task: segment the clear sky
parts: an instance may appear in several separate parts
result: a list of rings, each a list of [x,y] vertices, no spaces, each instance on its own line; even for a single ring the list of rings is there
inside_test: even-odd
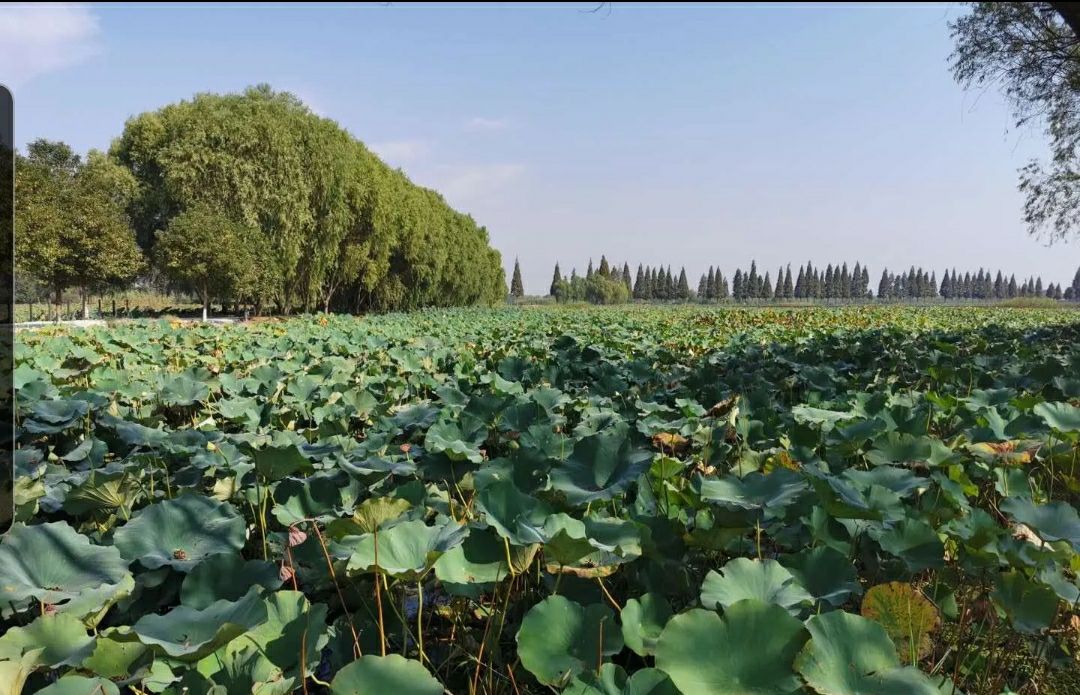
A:
[[[1046,150],[1041,128],[1016,130],[998,92],[964,93],[946,68],[951,45],[946,22],[964,9],[956,5],[636,5],[618,3],[591,14],[592,2],[544,6],[363,4],[344,6],[159,6],[103,5],[30,8],[0,7],[0,81],[14,88],[17,143],[43,137],[65,140],[81,151],[107,147],[128,116],[206,91],[233,91],[261,82],[296,93],[316,112],[336,120],[417,182],[440,190],[454,206],[486,225],[509,270],[520,256],[527,293],[545,293],[555,261],[583,272],[589,258],[685,266],[693,284],[710,263],[729,274],[755,257],[763,272],[784,263],[868,262],[874,287],[882,269],[987,267],[1068,284],[1080,261],[1080,242],[1047,246],[1025,234],[1015,169]]]

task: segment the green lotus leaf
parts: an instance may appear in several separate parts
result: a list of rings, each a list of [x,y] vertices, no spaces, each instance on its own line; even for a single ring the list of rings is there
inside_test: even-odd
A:
[[[352,550],[346,569],[351,572],[371,572],[377,569],[392,576],[413,578],[429,569],[441,555],[463,541],[468,532],[468,528],[451,521],[440,527],[427,526],[423,521],[416,520],[403,522],[377,533],[347,537],[341,540],[341,545]]]
[[[834,606],[838,606],[846,602],[851,595],[856,595],[862,592],[855,566],[844,554],[833,548],[826,546],[818,546],[812,549],[796,554],[783,557],[782,563],[805,589],[818,601],[824,601]]]
[[[26,627],[12,626],[0,638],[0,659],[19,659],[25,652],[41,650],[36,663],[50,667],[65,665],[76,666],[91,653],[94,640],[87,633],[86,626],[76,617],[66,614],[47,614],[38,617]]]
[[[550,473],[551,486],[565,495],[568,502],[573,505],[583,505],[596,500],[607,500],[624,491],[643,473],[649,468],[653,455],[651,451],[637,448],[632,443],[626,423],[620,421],[598,433],[579,440],[566,460],[553,467]]]
[[[551,511],[546,505],[533,496],[522,493],[510,480],[500,479],[488,483],[478,488],[475,500],[476,508],[483,513],[487,521],[503,537],[508,539],[512,544],[524,546],[544,542],[545,538],[542,529]]]
[[[90,677],[73,674],[64,676],[55,682],[36,692],[41,695],[119,695],[119,689],[116,684],[104,678],[98,677]]]
[[[51,434],[61,432],[79,423],[90,412],[90,404],[84,400],[46,400],[38,401],[30,407],[29,418],[22,422],[22,427],[28,431],[37,434]]]
[[[434,570],[444,589],[450,594],[479,598],[483,591],[490,589],[496,582],[509,576],[511,570],[507,564],[507,554],[506,541],[491,528],[479,529],[473,528],[462,544],[450,549],[435,562]]]
[[[98,612],[101,608],[130,593],[134,586],[134,580],[119,552],[114,547],[93,545],[88,538],[78,533],[63,521],[30,526],[16,523],[0,541],[0,605],[6,612],[11,606],[20,609],[32,599],[55,607],[56,611],[83,618]]]
[[[531,608],[524,617],[517,635],[518,654],[522,665],[542,683],[548,685],[564,685],[583,670],[596,667],[598,656],[618,653],[623,647],[622,635],[610,608],[604,604],[594,604],[584,607],[564,597],[556,595],[545,599]]]
[[[747,599],[726,607],[723,618],[713,611],[694,609],[676,616],[667,623],[656,644],[656,666],[668,675],[683,695],[791,695],[801,692],[801,684],[792,670],[792,662],[807,638],[802,624],[780,606]]]
[[[1080,432],[1080,407],[1065,403],[1040,403],[1033,408],[1033,412],[1044,420],[1050,427],[1061,432]]]
[[[854,414],[850,412],[842,412],[823,409],[806,406],[796,406],[790,411],[796,422],[822,425],[821,430],[828,431],[839,422],[853,418]]]
[[[138,561],[151,570],[167,565],[183,572],[188,571],[209,555],[239,551],[245,545],[246,523],[233,506],[201,495],[185,494],[173,499],[157,502],[141,509],[125,524],[115,531],[113,543],[128,562]]]
[[[196,666],[198,671],[218,684],[226,686],[230,692],[252,692],[255,684],[280,681],[286,686],[284,692],[293,692],[299,685],[301,654],[305,656],[304,673],[311,672],[319,662],[322,648],[328,640],[326,633],[326,621],[327,607],[322,604],[311,605],[302,593],[294,591],[279,591],[264,599],[267,620],[230,641],[198,662]],[[261,692],[266,688],[254,688]]]
[[[931,440],[926,436],[917,437],[913,435],[896,432],[891,432],[875,440],[873,449],[866,453],[866,457],[873,465],[883,465],[895,463],[901,464],[916,461],[926,461],[932,454]]]
[[[82,668],[100,676],[112,679],[124,679],[130,676],[143,661],[142,657],[148,652],[148,647],[138,642],[113,638],[121,630],[125,630],[129,628],[111,628],[98,634],[94,641],[91,653],[81,664]]]
[[[282,583],[278,566],[268,561],[255,559],[246,561],[237,553],[219,553],[208,556],[186,575],[181,586],[180,599],[182,604],[197,609],[205,608],[216,601],[223,600],[235,601],[241,598],[254,586],[269,590],[277,589]]]
[[[389,694],[412,695],[442,695],[443,687],[419,661],[408,659],[395,654],[384,656],[365,655],[343,667],[335,676],[330,687],[331,695],[385,695]]]
[[[236,422],[252,431],[259,427],[262,420],[262,407],[257,399],[246,397],[234,397],[216,401],[214,405],[219,413],[224,419]]]
[[[884,628],[874,621],[842,611],[835,611],[813,616],[805,624],[812,637],[795,660],[795,668],[816,692],[825,695],[939,695],[940,691],[925,674],[913,667],[900,667],[895,647]]]
[[[189,406],[206,400],[209,395],[209,389],[205,382],[196,380],[190,373],[183,373],[166,379],[160,388],[160,398],[163,404],[174,406]]]
[[[673,614],[671,606],[663,596],[653,593],[647,593],[639,598],[629,599],[621,610],[620,617],[624,641],[627,647],[640,656],[649,656],[655,653],[656,642],[666,624]]]
[[[463,430],[462,423],[445,420],[440,420],[430,427],[425,436],[424,445],[426,449],[434,453],[442,453],[454,461],[468,461],[474,463],[481,463],[485,458],[479,447],[486,439],[487,433],[484,428],[472,428],[468,431]]]
[[[254,451],[255,468],[258,474],[271,481],[276,481],[297,473],[310,474],[314,471],[311,461],[301,453],[295,444],[286,444],[279,446],[268,446]]]
[[[271,511],[275,518],[285,527],[309,519],[315,519],[324,522],[339,515],[345,504],[342,495],[347,489],[343,487],[342,482],[333,475],[318,474],[304,479],[286,478],[279,482],[273,493],[274,504]]]
[[[701,588],[700,598],[703,606],[712,609],[719,607],[726,608],[737,602],[747,599],[754,599],[763,603],[779,605],[793,614],[799,613],[805,605],[812,603],[814,599],[799,583],[789,570],[773,559],[763,561],[745,558],[737,558],[728,562],[719,572],[712,570],[707,574]]]
[[[629,678],[621,666],[605,662],[598,671],[584,671],[576,677],[567,689],[563,691],[563,695],[679,695],[679,692],[666,673],[654,668],[644,668],[637,671]]]
[[[138,423],[125,420],[115,416],[106,414],[99,417],[99,423],[105,427],[114,431],[121,441],[132,447],[154,448],[164,443],[168,437],[168,431],[147,427]]]
[[[911,572],[917,572],[925,569],[941,567],[944,563],[944,545],[935,530],[922,519],[908,518],[902,520],[890,528],[873,530],[870,533],[885,551],[901,559]]]
[[[544,545],[544,554],[549,566],[571,565],[597,550],[589,540],[584,522],[563,513],[550,515],[544,522],[543,533],[546,539]]]
[[[1053,589],[1039,582],[1030,580],[1020,571],[1011,570],[998,575],[991,597],[994,602],[1006,615],[1015,629],[1028,634],[1036,634],[1050,626],[1056,616],[1058,605],[1058,596]]]
[[[1042,505],[1036,505],[1030,499],[1023,497],[1012,497],[1003,501],[1000,506],[1001,510],[1011,516],[1017,521],[1030,527],[1044,540],[1049,542],[1062,541],[1068,542],[1076,552],[1080,552],[1080,515],[1075,508],[1066,502],[1060,501]]]
[[[128,638],[134,638],[146,645],[156,648],[168,656],[185,661],[195,661],[214,651],[220,646],[266,621],[268,617],[267,609],[257,589],[253,587],[244,597],[237,601],[219,600],[202,609],[197,609],[181,605],[163,614],[149,614],[142,617],[132,627]]]
[[[806,482],[798,473],[785,468],[779,468],[768,474],[752,472],[741,478],[729,476],[719,479],[701,478],[699,483],[701,499],[729,508],[746,510],[778,512],[794,502],[808,489]],[[773,516],[781,516],[774,512]]]

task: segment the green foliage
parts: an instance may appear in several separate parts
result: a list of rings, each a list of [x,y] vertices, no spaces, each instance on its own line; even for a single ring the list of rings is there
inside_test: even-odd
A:
[[[113,158],[131,170],[139,182],[139,194],[131,206],[140,241],[147,249],[156,245],[156,235],[184,211],[204,207],[254,233],[244,240],[250,254],[243,264],[254,276],[240,296],[290,309],[388,310],[501,301],[505,295],[505,280],[498,253],[489,246],[487,232],[467,216],[452,210],[437,193],[415,186],[399,171],[390,169],[335,122],[315,115],[294,96],[262,85],[237,94],[205,94],[131,118],[110,150]]]
[[[325,316],[228,326],[141,321],[100,328],[19,333],[15,359],[19,522],[0,542],[0,677],[26,690],[180,692],[450,692],[601,695],[713,693],[918,694],[957,692],[982,695],[1069,682],[1080,563],[1078,429],[1080,319],[1072,312],[882,306],[821,310],[725,309],[688,305],[428,311],[363,318]],[[591,276],[626,287],[619,264]],[[677,274],[663,270],[655,286],[678,289]]]
[[[170,280],[195,293],[203,303],[205,319],[210,303],[215,299],[229,301],[256,293],[260,285],[258,274],[261,270],[252,251],[254,234],[252,230],[205,206],[199,206],[187,210],[171,219],[167,228],[157,237],[154,249],[157,264]]]
[[[144,268],[143,257],[136,244],[126,209],[137,190],[137,181],[127,170],[110,161],[101,153],[92,151],[84,162],[64,143],[37,140],[29,145],[27,156],[18,158],[15,181],[16,220],[15,233],[15,259],[20,270],[47,285],[58,305],[65,288],[78,287],[85,301],[88,292],[127,283]]]

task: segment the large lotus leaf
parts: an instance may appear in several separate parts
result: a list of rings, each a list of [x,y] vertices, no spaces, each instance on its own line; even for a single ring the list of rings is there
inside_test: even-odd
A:
[[[621,610],[620,617],[624,641],[629,648],[641,657],[655,654],[656,641],[673,613],[671,606],[663,596],[653,593],[646,593],[638,599],[629,599]]]
[[[796,579],[816,600],[825,601],[834,606],[842,605],[852,594],[859,594],[862,590],[854,564],[842,553],[831,547],[818,545],[816,548],[782,558],[782,563]]]
[[[844,471],[843,476],[867,492],[875,484],[902,496],[922,487],[926,487],[930,484],[930,480],[916,475],[910,470],[891,465],[885,464],[866,470],[852,468]]]
[[[197,663],[198,671],[220,685],[226,685],[230,692],[252,692],[254,684],[267,683],[281,679],[290,680],[297,677],[302,653],[306,659],[304,673],[310,672],[319,662],[322,648],[328,640],[326,633],[326,606],[322,604],[311,605],[302,593],[294,591],[278,591],[264,600],[267,616],[266,621],[232,640]],[[294,682],[284,692],[292,692],[299,684]]]
[[[620,421],[616,425],[578,441],[569,457],[564,461],[553,467],[550,473],[551,484],[554,489],[563,492],[571,505],[583,505],[595,500],[607,500],[624,491],[640,475],[648,469],[653,456],[652,452],[634,446],[629,435],[628,425]]]
[[[140,483],[136,475],[125,469],[106,471],[93,469],[83,481],[68,492],[63,503],[64,512],[76,517],[86,515],[97,510],[123,511],[124,514],[140,496]]]
[[[86,627],[79,619],[68,614],[47,614],[39,617],[25,627],[10,627],[0,638],[0,659],[19,659],[25,652],[41,650],[37,660],[38,664],[53,667],[64,665],[77,665],[91,653],[94,640],[87,633]]]
[[[368,498],[357,506],[352,519],[356,524],[360,533],[372,533],[388,521],[395,520],[411,508],[411,503],[407,500],[400,498],[382,497]]]
[[[1058,608],[1058,596],[1054,590],[1040,582],[1030,580],[1022,573],[1016,570],[1011,570],[998,576],[991,596],[994,602],[1008,617],[1014,628],[1025,633],[1036,634],[1050,626],[1054,619]]]
[[[104,678],[98,677],[90,677],[74,674],[64,676],[55,682],[38,691],[38,695],[119,695],[119,689],[116,684]]]
[[[746,599],[754,599],[763,603],[779,605],[793,614],[799,613],[804,605],[814,602],[813,598],[799,583],[789,570],[773,559],[763,561],[755,559],[735,558],[727,563],[720,571],[709,571],[702,585],[700,598],[703,606],[707,608],[727,607]]]
[[[1034,407],[1033,412],[1040,417],[1051,427],[1061,432],[1080,432],[1080,407],[1065,403],[1040,403]]]
[[[269,590],[277,589],[282,583],[279,568],[273,563],[260,559],[245,560],[237,553],[219,553],[207,557],[186,575],[181,586],[180,599],[182,604],[197,609],[202,609],[219,600],[237,600],[247,593],[253,585]]]
[[[1054,502],[1043,505],[1035,505],[1030,499],[1022,497],[1014,497],[1004,500],[1000,506],[1002,511],[1012,516],[1015,520],[1032,528],[1043,540],[1051,542],[1062,540],[1067,541],[1076,551],[1080,553],[1080,515],[1074,507],[1063,501]]]
[[[890,528],[872,530],[871,534],[885,551],[901,559],[911,572],[917,572],[925,569],[940,567],[944,561],[944,545],[935,531],[929,524],[920,519],[909,518],[901,521]]]
[[[680,695],[674,684],[666,674],[656,668],[644,668],[637,671],[629,678],[621,666],[605,662],[597,672],[585,671],[578,675],[567,689],[563,691],[563,695]]]
[[[656,667],[668,674],[683,695],[791,695],[801,692],[801,685],[792,669],[792,662],[806,638],[802,624],[777,605],[766,604],[750,599],[733,604],[726,609],[722,618],[713,611],[694,609],[676,616],[667,623],[656,645]]]
[[[94,641],[91,653],[81,664],[82,668],[100,676],[113,679],[123,679],[129,677],[143,662],[142,658],[147,652],[149,648],[138,642],[117,639],[113,636],[128,628],[111,628],[98,634]]]
[[[139,561],[145,566],[152,569],[164,566],[170,566],[180,571],[188,571],[209,555],[238,551],[245,545],[246,523],[233,506],[201,495],[187,494],[176,498],[155,503],[140,510],[114,534],[114,545],[129,562]]]
[[[295,444],[284,444],[263,447],[254,451],[255,468],[258,474],[271,481],[275,481],[298,473],[311,474],[314,469],[310,460],[299,450]]]
[[[545,521],[543,531],[545,537],[544,554],[549,566],[556,568],[550,571],[557,571],[559,566],[572,564],[592,553],[595,549],[588,539],[584,522],[563,513],[550,515]]]
[[[939,691],[926,675],[914,667],[900,667],[895,647],[884,628],[874,621],[842,611],[834,611],[811,617],[805,625],[812,637],[795,660],[795,668],[816,692],[825,695],[941,695]]]
[[[215,406],[219,414],[225,419],[237,422],[250,430],[255,430],[260,425],[262,418],[262,407],[258,399],[245,397],[235,397],[216,401]]]
[[[474,463],[481,463],[485,457],[479,446],[483,443],[487,436],[486,430],[482,428],[464,428],[463,423],[446,420],[441,420],[430,427],[425,436],[424,445],[427,450],[436,453],[443,453],[450,459],[454,461],[468,461]]]
[[[160,399],[165,405],[176,406],[189,406],[206,400],[209,395],[209,389],[205,382],[197,380],[189,373],[183,373],[164,380],[160,388]]]
[[[802,476],[786,468],[779,468],[768,474],[752,472],[741,478],[729,476],[720,479],[702,478],[700,482],[701,499],[730,508],[757,511],[767,511],[779,517],[783,509],[793,503],[808,487]]]
[[[873,449],[866,453],[866,458],[875,465],[882,465],[896,463],[920,462],[929,459],[932,453],[932,442],[930,438],[923,436],[918,437],[898,432],[891,432],[875,441]]]
[[[90,405],[86,400],[44,400],[34,403],[30,409],[30,417],[22,421],[22,427],[29,432],[37,434],[51,434],[61,432],[77,424],[86,416],[90,409]]]
[[[342,496],[343,492],[347,490],[335,476],[320,474],[303,479],[287,478],[281,481],[274,490],[272,513],[281,525],[288,526],[309,519],[316,519],[324,522],[339,515],[345,503]]]
[[[489,524],[495,528],[499,534],[514,544],[525,546],[546,541],[542,529],[551,510],[535,497],[523,493],[509,480],[502,479],[489,482],[478,489],[475,498],[475,506],[485,517]]]
[[[615,654],[623,648],[622,634],[610,608],[604,604],[594,604],[584,607],[562,596],[555,595],[545,599],[531,608],[523,619],[517,636],[518,654],[522,665],[542,683],[548,685],[563,685],[583,670],[595,667],[600,656]]]
[[[507,563],[507,554],[506,541],[491,528],[479,529],[473,528],[463,543],[453,548],[438,558],[434,566],[435,573],[445,590],[452,594],[479,598],[482,592],[510,574],[510,568]]]
[[[408,659],[395,654],[385,656],[365,655],[343,667],[335,676],[330,687],[331,695],[442,695],[443,687],[419,661]]]
[[[392,576],[407,577],[411,578],[423,573],[435,563],[440,555],[462,542],[468,532],[468,528],[451,521],[440,527],[427,526],[423,521],[404,521],[382,532],[343,538],[341,544],[352,551],[346,568],[351,572],[371,572],[377,569]]]
[[[121,441],[132,447],[154,448],[164,443],[168,437],[168,431],[152,428],[111,415],[105,414],[98,418],[99,423],[106,428],[114,431]]]
[[[13,606],[20,609],[31,599],[54,606],[57,611],[84,618],[100,610],[103,606],[128,594],[134,588],[134,582],[120,553],[114,547],[93,545],[88,538],[78,533],[64,522],[53,522],[32,526],[15,524],[0,542],[0,605],[6,610]]]
[[[18,695],[23,692],[23,687],[27,679],[39,664],[38,659],[42,651],[40,648],[25,652],[22,656],[9,659],[0,659],[0,695]]]
[[[132,627],[128,636],[136,639],[146,645],[158,648],[168,656],[185,661],[198,660],[239,635],[266,621],[268,616],[266,607],[257,589],[253,588],[239,601],[219,600],[201,610],[181,605],[164,614],[148,614],[139,619]]]
[[[882,625],[896,646],[898,654],[905,661],[914,663],[928,654],[932,646],[929,634],[937,627],[939,620],[937,608],[919,591],[908,583],[891,582],[870,587],[863,599],[860,612],[864,617],[869,618]]]

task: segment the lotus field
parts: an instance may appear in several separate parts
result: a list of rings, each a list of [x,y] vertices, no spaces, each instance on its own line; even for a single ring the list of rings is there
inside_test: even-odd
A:
[[[230,326],[154,322],[19,334],[17,349],[17,524],[0,542],[0,693],[297,693],[378,695],[563,692],[575,695],[899,695],[1080,693],[1080,312],[1061,310],[882,307],[788,310],[633,307],[435,311],[365,318],[313,317]]]

